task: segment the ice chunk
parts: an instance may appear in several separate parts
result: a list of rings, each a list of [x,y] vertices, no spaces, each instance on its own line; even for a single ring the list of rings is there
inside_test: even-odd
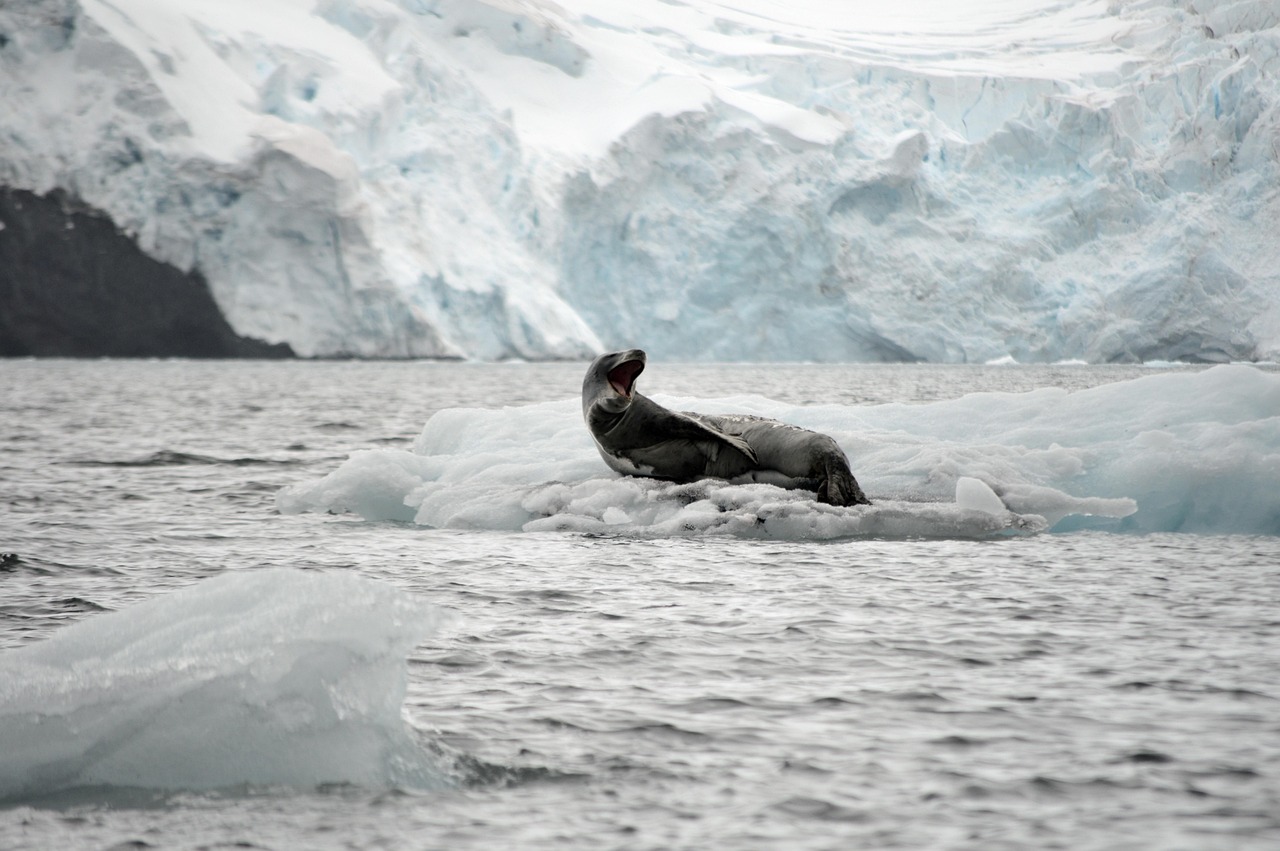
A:
[[[1005,505],[990,487],[980,480],[972,477],[962,476],[957,479],[955,496],[957,505],[962,509],[966,510],[979,511],[994,515],[1002,515],[1008,511]]]
[[[67,627],[45,641],[0,655],[0,798],[37,795],[71,787],[103,785],[172,789],[204,789],[244,784],[314,785],[341,781],[371,787],[435,787],[444,779],[416,743],[400,712],[407,681],[406,654],[445,620],[444,612],[388,586],[354,576],[279,569],[231,571],[174,593],[158,596],[121,611],[93,616]]]
[[[710,481],[683,485],[613,475],[600,460],[575,399],[499,410],[457,409],[439,412],[426,424],[411,453],[388,450],[359,453],[321,480],[290,486],[276,497],[281,512],[356,510],[369,519],[406,518],[436,528],[555,530],[645,535],[727,534],[789,538],[827,538],[854,535],[974,536],[1093,527],[1118,531],[1280,534],[1280,375],[1245,366],[1221,366],[1199,373],[1158,374],[1078,392],[1044,389],[1021,394],[983,393],[931,404],[791,406],[758,397],[710,400],[655,398],[669,407],[718,414],[738,412],[769,416],[834,436],[875,505],[845,509],[819,505],[808,492]]]

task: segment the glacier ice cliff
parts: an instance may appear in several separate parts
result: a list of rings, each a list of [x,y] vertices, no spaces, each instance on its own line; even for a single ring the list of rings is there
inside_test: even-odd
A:
[[[565,0],[21,0],[0,6],[0,186],[43,194],[56,189],[104,213],[151,258],[201,274],[234,332],[313,355],[571,358],[634,344],[666,359],[1019,361],[1280,360],[1280,9],[1264,0],[1191,0],[1126,4],[980,0],[955,11],[919,0],[888,4]]]

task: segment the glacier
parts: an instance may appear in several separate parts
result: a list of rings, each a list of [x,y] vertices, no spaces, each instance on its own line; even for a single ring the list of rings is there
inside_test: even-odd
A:
[[[583,358],[604,349],[638,346],[665,360],[982,361],[1280,360],[1280,8],[1263,0],[1113,3],[1018,0],[863,2],[740,0],[164,0],[21,0],[0,7],[0,186],[44,194],[59,189],[107,215],[151,257],[201,274],[236,334],[288,345],[301,356]]]

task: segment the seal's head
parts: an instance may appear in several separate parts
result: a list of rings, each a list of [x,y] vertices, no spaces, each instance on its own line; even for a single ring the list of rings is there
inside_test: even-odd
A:
[[[584,416],[590,417],[593,408],[601,414],[616,416],[624,413],[631,404],[636,380],[645,367],[646,355],[643,350],[633,349],[625,351],[609,353],[597,357],[589,367],[583,383],[582,399]]]

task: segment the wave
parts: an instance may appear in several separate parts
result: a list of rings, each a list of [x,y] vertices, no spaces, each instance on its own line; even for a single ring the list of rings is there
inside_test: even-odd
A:
[[[303,462],[291,459],[284,460],[252,457],[232,458],[222,458],[206,455],[163,449],[148,455],[126,459],[84,459],[68,462],[77,466],[90,467],[118,467],[122,468],[187,466],[198,465],[251,466],[263,465],[292,466]]]

